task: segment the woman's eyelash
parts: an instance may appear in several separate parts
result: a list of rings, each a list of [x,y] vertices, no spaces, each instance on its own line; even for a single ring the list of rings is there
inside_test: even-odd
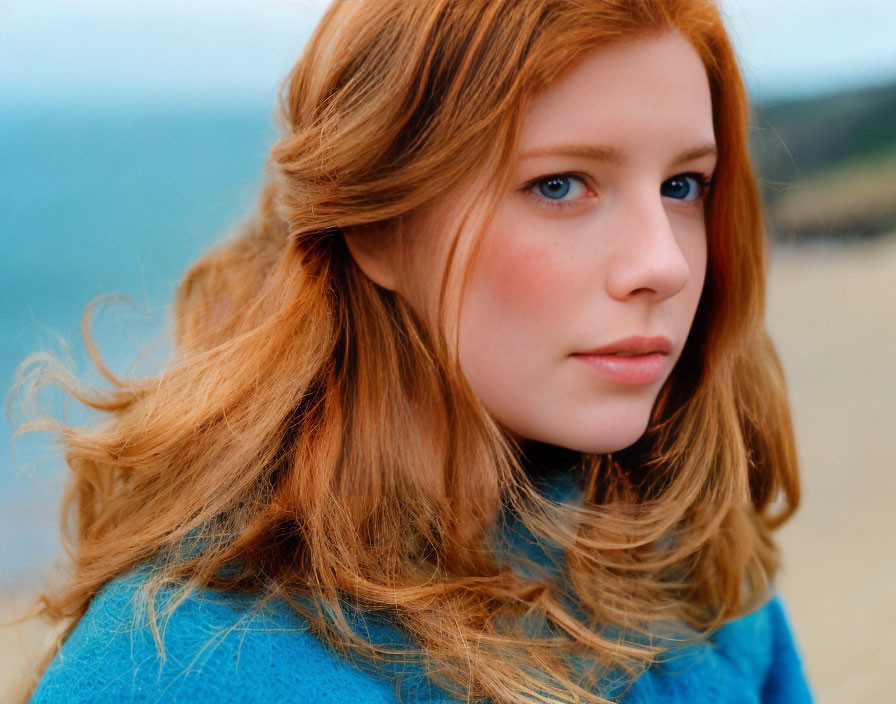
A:
[[[705,199],[712,187],[713,176],[704,173],[696,172],[687,172],[685,173],[677,174],[667,179],[661,184],[660,189],[661,195],[686,202],[700,201]],[[675,192],[674,185],[687,184],[688,181],[693,181],[696,185],[699,191],[692,197],[681,197],[680,193]]]
[[[574,206],[581,197],[585,197],[590,190],[583,175],[566,172],[544,176],[531,181],[522,189],[542,207],[559,208]],[[662,196],[685,202],[693,202],[705,199],[712,187],[713,175],[699,172],[686,172],[672,176],[661,183],[659,189]],[[680,189],[682,185],[687,186],[689,181],[693,181],[699,191],[695,195],[689,192],[681,193]],[[570,193],[574,194],[572,198],[567,198]]]
[[[574,173],[556,173],[535,179],[527,184],[523,190],[537,201],[540,206],[553,208],[560,207],[572,207],[577,200],[591,192],[584,176]],[[575,196],[570,199],[565,198],[571,193]]]

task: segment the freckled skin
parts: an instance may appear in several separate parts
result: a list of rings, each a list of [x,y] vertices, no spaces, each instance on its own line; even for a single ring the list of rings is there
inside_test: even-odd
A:
[[[711,99],[705,70],[695,50],[680,35],[669,33],[598,48],[568,75],[531,100],[524,117],[511,186],[483,238],[461,310],[459,359],[471,386],[492,415],[514,435],[588,452],[610,452],[626,447],[643,434],[657,396],[686,342],[705,279],[706,245],[703,198],[682,199],[661,191],[675,176],[694,173],[710,177],[716,161],[713,152],[682,158],[687,153],[714,144]],[[662,378],[648,384],[622,385],[595,372],[572,356],[633,335],[665,336],[673,343]],[[575,174],[575,187],[559,206],[531,184],[555,174]],[[440,257],[426,257],[412,273],[417,282],[433,282],[422,295],[432,298],[441,267]],[[568,151],[568,145],[615,150],[613,160]],[[448,203],[431,212],[429,223],[452,223]],[[427,237],[449,238],[450,227],[429,226]],[[475,190],[461,196],[461,204],[476,196]]]

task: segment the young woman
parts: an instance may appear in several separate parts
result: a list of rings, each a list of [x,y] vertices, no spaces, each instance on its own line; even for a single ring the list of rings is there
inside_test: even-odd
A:
[[[180,286],[175,316],[176,356],[157,378],[136,382],[107,373],[112,391],[72,392],[109,418],[101,427],[61,429],[73,475],[65,503],[72,565],[67,584],[42,598],[43,613],[70,623],[32,701],[597,702],[803,702],[810,698],[774,582],[778,561],[772,533],[795,510],[799,492],[792,431],[781,371],[763,325],[765,248],[759,202],[747,150],[747,102],[734,55],[715,5],[708,0],[344,0],[334,2],[288,80],[283,101],[285,133],[272,149],[272,178],[243,233],[197,261]]]

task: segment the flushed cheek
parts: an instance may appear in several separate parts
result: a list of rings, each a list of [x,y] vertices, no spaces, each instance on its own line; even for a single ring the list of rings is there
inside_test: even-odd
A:
[[[505,226],[499,229],[494,228],[485,236],[469,287],[463,315],[465,322],[462,326],[462,355],[484,368],[490,359],[493,364],[497,355],[499,361],[494,378],[527,371],[544,372],[543,365],[564,355],[563,340],[569,338],[568,323],[574,316],[576,296],[570,270],[570,263],[545,242],[535,242],[522,229]],[[487,378],[480,383],[493,384]],[[525,384],[537,383],[533,378]]]

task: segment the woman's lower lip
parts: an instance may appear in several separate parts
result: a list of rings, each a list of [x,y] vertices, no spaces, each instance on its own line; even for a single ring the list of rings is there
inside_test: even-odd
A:
[[[625,356],[610,354],[574,354],[573,357],[601,376],[619,384],[633,386],[652,384],[662,378],[666,371],[668,355],[657,352],[648,354]]]

